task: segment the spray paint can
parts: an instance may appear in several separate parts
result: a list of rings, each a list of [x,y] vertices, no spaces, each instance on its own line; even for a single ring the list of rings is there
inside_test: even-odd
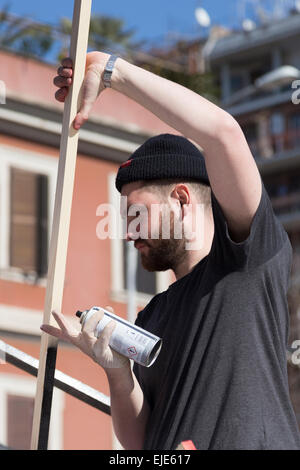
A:
[[[147,331],[100,307],[95,306],[90,309],[82,312],[77,310],[76,314],[80,319],[80,323],[83,325],[92,315],[98,311],[103,310],[104,315],[97,325],[94,332],[95,336],[98,337],[108,323],[112,320],[116,321],[116,326],[111,336],[109,343],[110,347],[122,355],[127,357],[137,363],[143,366],[150,367],[154,362],[158,356],[162,345],[162,339]]]

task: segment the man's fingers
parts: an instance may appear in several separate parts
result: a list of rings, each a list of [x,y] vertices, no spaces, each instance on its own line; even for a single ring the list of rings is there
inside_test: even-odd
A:
[[[64,316],[58,312],[54,311],[52,311],[52,314],[58,324],[63,331],[67,331],[68,327],[68,325],[66,323]]]
[[[51,325],[50,325],[45,324],[41,325],[40,329],[44,332],[59,339],[59,340],[63,340],[75,345],[76,346],[78,346],[78,341],[79,335],[77,332],[73,331],[68,332],[61,329],[59,329]]]
[[[72,322],[68,319],[62,314],[58,312],[54,311],[53,310],[52,314],[61,329],[66,335],[73,336],[73,337],[77,335],[80,331],[80,327],[78,322]]]
[[[72,82],[72,78],[68,77],[56,76],[53,81],[53,84],[57,87],[61,88],[63,87],[67,87],[71,86]]]
[[[112,313],[114,313],[114,309],[110,306],[107,306],[104,308]]]
[[[79,130],[82,126],[88,119],[88,114],[83,114],[82,111],[78,113],[74,120],[73,125],[74,129]]]
[[[50,325],[48,325],[44,324],[46,325],[41,325],[40,329],[44,332],[48,334],[57,338],[62,339],[64,336],[63,331],[59,329]]]
[[[71,58],[64,58],[61,63],[63,67],[70,68],[74,67],[73,66],[73,62]]]
[[[94,335],[94,331],[98,323],[103,317],[104,313],[102,309],[101,310],[95,313],[85,322],[83,327],[82,329],[82,333],[90,336],[91,335],[95,336]]]
[[[67,87],[62,87],[64,88],[60,88],[55,94],[55,97],[57,101],[64,102],[68,94],[69,90],[69,88]]]
[[[69,91],[69,88],[72,84],[72,80],[73,74],[72,65],[73,67],[72,61],[69,57],[62,60],[62,65],[57,69],[58,76],[54,77],[53,84],[60,89],[55,93],[55,99],[60,102],[64,103]]]
[[[117,324],[116,320],[112,320],[106,325],[97,341],[97,345],[102,353],[106,352],[105,351],[109,346],[109,341],[114,330]]]
[[[73,69],[69,68],[65,68],[61,66],[57,69],[57,73],[58,75],[63,77],[67,77],[71,78],[73,75]]]

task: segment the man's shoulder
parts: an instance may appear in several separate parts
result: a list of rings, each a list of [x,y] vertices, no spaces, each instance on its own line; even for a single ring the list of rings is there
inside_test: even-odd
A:
[[[167,291],[163,291],[163,292],[157,294],[153,296],[151,300],[148,303],[142,310],[138,312],[136,322],[134,322],[138,325],[140,325],[143,323],[143,319],[153,311],[162,298],[166,295]]]

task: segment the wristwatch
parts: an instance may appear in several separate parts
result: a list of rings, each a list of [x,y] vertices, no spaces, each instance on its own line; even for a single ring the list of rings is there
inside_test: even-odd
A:
[[[104,70],[103,77],[103,83],[105,88],[108,87],[110,88],[111,86],[111,78],[113,70],[115,63],[118,58],[119,57],[115,55],[111,55],[109,58]]]

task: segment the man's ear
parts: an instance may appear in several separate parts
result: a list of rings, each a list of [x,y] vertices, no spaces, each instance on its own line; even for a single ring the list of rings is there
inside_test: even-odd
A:
[[[177,184],[173,190],[171,194],[171,197],[173,197],[177,199],[181,206],[181,207],[185,204],[189,204],[190,202],[190,192],[188,187],[184,184]]]

